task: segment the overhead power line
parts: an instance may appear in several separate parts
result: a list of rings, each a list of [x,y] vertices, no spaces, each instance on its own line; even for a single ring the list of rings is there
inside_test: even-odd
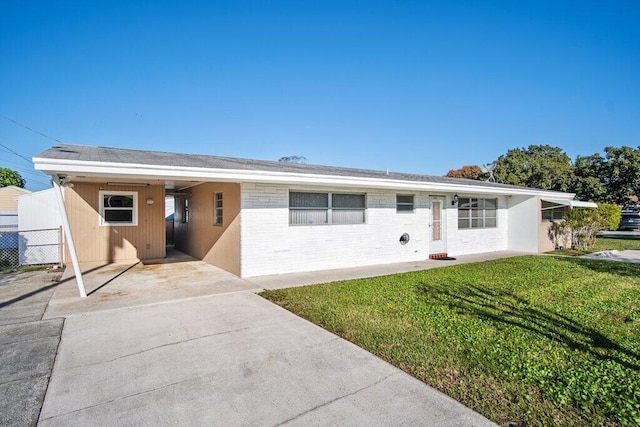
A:
[[[57,139],[45,134],[44,133],[34,129],[11,118],[0,114],[0,118],[2,118],[15,124],[16,125],[49,139],[62,144],[63,142]]]
[[[5,151],[15,155],[26,161],[30,164],[33,164],[31,160],[14,151],[5,145],[1,143],[0,142],[0,147],[1,147],[5,149],[1,151]]]

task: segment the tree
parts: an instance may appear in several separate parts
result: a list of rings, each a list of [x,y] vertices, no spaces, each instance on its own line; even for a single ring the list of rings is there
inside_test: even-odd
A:
[[[601,179],[607,191],[607,201],[614,203],[623,205],[631,203],[633,199],[637,202],[640,195],[640,146],[636,149],[627,146],[619,147],[610,147],[605,147],[605,154],[606,160],[603,164],[601,172]]]
[[[6,168],[0,168],[0,187],[13,186],[24,188],[26,182],[19,173],[13,170]]]
[[[497,182],[514,185],[560,191],[568,191],[573,181],[573,166],[571,160],[561,148],[547,145],[531,145],[527,148],[518,148],[509,150],[498,158],[494,172]]]
[[[574,170],[575,180],[571,189],[572,192],[576,193],[576,197],[581,200],[593,201],[598,202],[603,202],[607,201],[607,190],[604,183],[603,176],[606,161],[599,153],[588,156],[578,156],[575,161]]]
[[[278,161],[283,163],[304,164],[308,161],[307,160],[306,158],[307,157],[294,155],[295,156],[289,156],[281,157]]]
[[[463,178],[475,180],[483,180],[487,179],[487,174],[485,174],[479,166],[475,165],[466,165],[461,168],[449,170],[446,176],[456,178]]]

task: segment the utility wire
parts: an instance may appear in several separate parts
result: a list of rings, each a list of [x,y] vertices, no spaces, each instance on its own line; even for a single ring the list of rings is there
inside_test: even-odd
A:
[[[26,159],[19,154],[14,151],[10,149],[5,148],[4,144],[0,143],[0,152],[1,152],[14,155],[19,157],[21,158],[16,160],[24,160],[24,161],[29,163],[30,166],[33,166],[33,162],[31,160],[27,159]],[[24,166],[24,163],[20,162],[19,164],[23,166]],[[8,160],[2,160],[5,162]],[[13,163],[18,164],[18,163],[13,162]]]
[[[9,117],[0,114],[0,118],[2,118],[15,124],[32,132],[40,135],[44,137],[52,140],[61,144],[63,143],[63,142],[57,139],[47,135],[39,131],[33,129],[28,126],[21,123]]]
[[[31,164],[33,164],[31,160],[14,151],[8,147],[1,143],[0,142],[0,146],[4,148],[9,152],[25,160]]]

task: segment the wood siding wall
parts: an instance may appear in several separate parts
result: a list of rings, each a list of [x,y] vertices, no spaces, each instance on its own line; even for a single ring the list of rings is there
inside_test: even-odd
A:
[[[164,198],[165,194],[163,186],[134,187],[75,182],[73,188],[65,188],[65,204],[78,257],[80,262],[109,262],[130,260],[162,258],[166,255],[165,240]],[[138,192],[138,226],[100,226],[99,203],[99,190],[112,191],[127,191]],[[154,203],[150,205],[145,202],[149,198],[153,199]]]
[[[190,188],[189,207],[189,222],[183,222],[185,197],[176,197],[176,203],[174,237],[176,249],[237,275],[240,275],[240,185],[231,183],[204,183]],[[223,193],[223,225],[214,225],[214,193]]]
[[[17,202],[16,198],[19,196],[30,193],[30,191],[26,190],[13,186],[8,186],[0,189],[0,211],[17,211]]]

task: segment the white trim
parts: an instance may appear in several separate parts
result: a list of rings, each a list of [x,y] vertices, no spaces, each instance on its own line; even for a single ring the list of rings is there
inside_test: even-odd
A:
[[[213,192],[213,225],[219,227],[224,225],[224,197],[223,192]],[[220,197],[221,206],[219,208],[217,205],[217,198],[218,194]],[[218,214],[218,208],[221,211]]]
[[[138,226],[138,192],[134,191],[119,191],[99,190],[99,226]],[[104,215],[104,195],[114,195],[133,196],[132,222],[128,223],[124,223],[118,222],[111,223],[106,221]],[[124,208],[121,210],[125,210]]]
[[[58,183],[56,178],[54,178],[53,183],[63,225],[63,229],[66,237],[66,241],[71,258],[77,285],[79,293],[81,298],[86,298],[87,296],[82,274],[79,263],[75,246],[68,219],[61,187]]]
[[[551,198],[542,197],[541,200],[548,202],[557,204],[559,205],[568,206],[572,208],[578,207],[583,208],[596,208],[599,206],[595,203],[591,202],[587,202],[575,200],[571,200]]]
[[[409,181],[379,178],[356,177],[285,172],[185,167],[106,162],[68,160],[41,158],[33,158],[35,169],[50,174],[77,174],[94,177],[101,177],[112,180],[116,177],[131,179],[147,179],[159,182],[165,180],[193,180],[227,182],[243,182],[306,185],[324,185],[333,186],[389,189],[401,191],[456,192],[463,192],[475,194],[543,196],[572,199],[576,194],[525,188],[503,188],[488,186],[473,186],[461,184]]]

